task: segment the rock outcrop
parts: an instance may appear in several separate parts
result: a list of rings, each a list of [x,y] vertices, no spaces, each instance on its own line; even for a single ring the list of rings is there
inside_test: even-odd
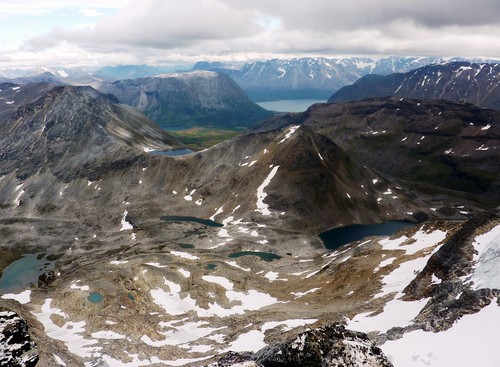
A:
[[[13,311],[5,310],[0,310],[0,365],[7,367],[34,367],[38,361],[38,353],[37,346],[31,338],[28,331],[28,327],[26,321]]]
[[[379,348],[370,341],[366,334],[347,330],[342,324],[334,324],[305,332],[299,335],[294,339],[266,347],[252,355],[229,353],[209,367],[219,367],[242,366],[250,367],[254,366],[273,367],[356,367],[360,366],[379,367],[391,367],[392,365]]]

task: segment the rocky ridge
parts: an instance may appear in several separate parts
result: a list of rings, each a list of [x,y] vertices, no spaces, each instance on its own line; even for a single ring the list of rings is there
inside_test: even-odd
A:
[[[256,130],[263,131],[294,125],[306,125],[317,133],[327,136],[342,148],[353,158],[380,172],[420,185],[427,184],[471,198],[490,208],[495,208],[500,198],[498,168],[500,141],[499,123],[500,114],[496,111],[479,108],[469,104],[441,101],[424,101],[394,98],[378,98],[361,101],[333,104],[318,104],[301,114],[291,114],[279,116],[260,125]]]
[[[425,66],[405,73],[398,73],[385,76],[375,75],[367,75],[357,81],[352,85],[346,86],[336,92],[328,99],[328,103],[334,103],[352,101],[375,97],[383,97],[392,96],[402,98],[429,100],[442,99],[446,100],[471,103],[484,108],[500,109],[500,64],[459,62]]]

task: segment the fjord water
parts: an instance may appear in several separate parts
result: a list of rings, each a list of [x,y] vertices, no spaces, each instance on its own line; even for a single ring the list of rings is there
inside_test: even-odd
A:
[[[54,270],[55,262],[48,259],[50,255],[44,254],[27,254],[13,262],[4,269],[0,281],[0,293],[14,293],[31,287],[38,284],[38,280],[41,275],[49,271]]]
[[[267,110],[277,112],[303,112],[307,110],[310,106],[316,103],[326,103],[326,100],[304,99],[299,99],[295,100],[281,100],[273,101],[255,102],[260,106]]]
[[[358,225],[354,225],[335,228],[319,235],[326,248],[333,250],[351,242],[362,240],[363,238],[371,236],[389,236],[401,229],[415,225],[413,223],[398,221],[388,221],[380,224]]]

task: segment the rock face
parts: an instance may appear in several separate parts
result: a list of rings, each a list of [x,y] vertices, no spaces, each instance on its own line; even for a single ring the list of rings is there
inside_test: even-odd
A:
[[[132,106],[141,111],[165,129],[199,127],[208,127],[226,129],[245,128],[272,114],[251,101],[237,84],[226,75],[207,71],[193,71],[195,72],[167,74],[155,77],[121,80],[111,83],[103,83],[98,89],[104,93],[110,93],[117,97],[121,102]]]
[[[360,79],[353,84],[342,88],[329,97],[328,103],[335,103],[359,100],[374,97],[384,97],[391,96],[426,100],[439,99],[472,103],[478,106],[495,109],[500,109],[500,64],[494,64],[459,62],[431,65],[422,67],[412,71],[404,73],[392,74],[387,76],[373,75],[368,75]]]
[[[0,310],[0,365],[8,367],[32,367],[36,365],[38,361],[38,352],[36,344],[32,341],[28,332],[26,321],[19,317],[15,312],[3,310]]]
[[[209,367],[241,366],[286,367],[314,367],[318,366],[331,367],[355,367],[359,366],[388,367],[393,366],[379,348],[374,345],[368,338],[366,334],[347,330],[342,324],[335,324],[302,333],[290,341],[266,347],[252,355],[241,355],[230,353]]]
[[[261,125],[259,131],[267,130],[284,126],[304,124],[311,127],[313,131],[328,137],[341,147],[354,159],[386,174],[417,183],[429,184],[443,189],[475,195],[482,201],[491,203],[494,208],[500,195],[500,179],[498,175],[498,167],[500,140],[500,115],[497,111],[482,109],[469,104],[440,101],[421,101],[391,98],[383,99],[379,98],[347,103],[314,105],[307,111],[301,114],[291,114],[277,117]]]
[[[125,105],[119,104],[117,100],[101,94],[89,87],[51,87],[46,84],[30,84],[26,86],[15,86],[8,89],[18,91],[20,96],[28,96],[21,100],[15,100],[3,114],[5,119],[0,127],[2,133],[0,155],[2,161],[0,175],[4,175],[15,171],[17,177],[24,179],[34,174],[49,171],[65,182],[76,177],[86,177],[94,179],[113,167],[125,166],[138,159],[137,150],[131,150],[128,146],[144,149],[175,149],[183,146],[140,113]]]

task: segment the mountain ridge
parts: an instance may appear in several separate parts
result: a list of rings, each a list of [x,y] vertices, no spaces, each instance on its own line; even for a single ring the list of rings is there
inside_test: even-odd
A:
[[[103,83],[97,89],[104,93],[109,93],[114,95],[122,102],[137,108],[165,129],[197,127],[208,127],[238,129],[244,128],[272,114],[251,101],[237,84],[225,75],[207,71],[195,71],[184,73],[169,73],[154,77],[122,80],[111,83]]]
[[[329,98],[329,103],[357,100],[373,97],[380,97],[393,96],[403,98],[426,99],[443,99],[455,101],[469,102],[479,106],[487,108],[500,109],[500,64],[485,64],[461,62],[450,63],[426,66],[406,73],[381,76],[367,75],[350,86],[343,87]]]

